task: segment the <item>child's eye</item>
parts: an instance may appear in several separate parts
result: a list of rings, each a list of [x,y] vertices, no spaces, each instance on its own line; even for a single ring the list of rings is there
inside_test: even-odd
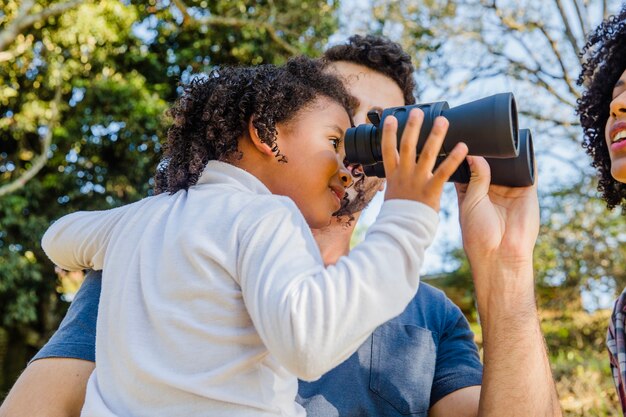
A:
[[[334,149],[337,150],[339,149],[341,143],[341,139],[339,138],[333,137],[329,139],[329,140],[333,146]]]

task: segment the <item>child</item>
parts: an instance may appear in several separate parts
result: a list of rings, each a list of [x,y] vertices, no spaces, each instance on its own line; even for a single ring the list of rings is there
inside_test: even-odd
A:
[[[56,222],[43,237],[43,247],[52,260],[64,269],[104,268],[96,347],[97,368],[89,380],[83,416],[191,416],[304,415],[304,410],[294,402],[298,377],[312,381],[347,358],[378,325],[400,313],[415,294],[423,252],[432,239],[438,221],[437,212],[443,182],[456,170],[467,150],[461,144],[435,172],[431,174],[446,128],[445,120],[438,120],[417,164],[415,149],[422,113],[413,112],[404,133],[400,154],[395,150],[395,121],[385,124],[383,146],[388,185],[385,204],[363,244],[333,266],[325,268],[309,227],[323,227],[340,207],[350,176],[341,163],[341,138],[350,124],[350,100],[340,80],[323,72],[322,63],[300,57],[281,67],[225,68],[207,78],[194,80],[171,110],[173,118],[166,150],[165,193],[109,211],[74,213]]]

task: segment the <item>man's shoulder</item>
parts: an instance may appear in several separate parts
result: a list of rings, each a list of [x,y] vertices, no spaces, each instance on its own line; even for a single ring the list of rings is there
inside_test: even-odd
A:
[[[425,328],[431,331],[438,333],[442,332],[449,323],[450,320],[458,321],[458,316],[462,314],[460,310],[447,296],[443,291],[426,283],[421,282],[418,290],[415,296],[407,306],[405,310],[397,317],[393,321]]]
[[[407,307],[407,309],[418,307],[421,310],[432,313],[441,312],[439,313],[445,314],[449,310],[458,308],[450,298],[442,290],[424,282],[420,282],[417,292]]]
[[[422,281],[419,286],[418,291],[412,302],[419,302],[422,300],[426,300],[445,306],[453,303],[442,290]]]

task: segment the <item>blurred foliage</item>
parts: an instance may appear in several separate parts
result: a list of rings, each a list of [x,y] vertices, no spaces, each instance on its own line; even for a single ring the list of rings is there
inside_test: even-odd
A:
[[[230,1],[220,0],[57,0],[5,0],[0,11],[0,370],[0,398],[35,350],[48,338],[65,310],[56,287],[70,291],[77,285],[72,277],[57,277],[38,244],[49,223],[63,214],[80,209],[103,209],[130,202],[150,194],[152,174],[158,159],[165,126],[163,112],[178,94],[177,84],[216,65],[281,63],[297,52],[316,56],[337,28],[336,11],[339,1],[315,0]],[[385,34],[399,41],[409,51],[418,67],[418,97],[425,89],[440,88],[442,98],[452,100],[478,81],[507,76],[524,112],[522,122],[534,128],[539,152],[557,151],[579,140],[580,132],[571,108],[579,92],[573,82],[578,71],[577,49],[583,36],[598,18],[618,6],[616,2],[575,2],[582,8],[578,18],[561,18],[577,8],[559,13],[558,2],[459,0],[372,0],[368,31]],[[602,310],[590,315],[582,310],[581,291],[612,293],[626,285],[624,244],[625,217],[616,212],[609,214],[595,197],[594,182],[584,178],[562,187],[558,183],[542,195],[542,227],[535,255],[538,300],[543,312],[543,327],[561,400],[567,416],[606,416],[619,414],[603,342],[609,314]],[[426,281],[443,289],[473,322],[476,318],[471,276],[462,249],[448,254],[453,273],[424,277]],[[588,165],[588,160],[575,160],[575,169]],[[491,93],[483,84],[478,94]],[[481,330],[474,326],[479,343]],[[541,146],[549,137],[551,146]]]
[[[56,328],[66,305],[58,302],[57,286],[65,286],[67,282],[58,280],[53,267],[40,248],[40,239],[48,225],[56,218],[75,210],[104,209],[133,201],[150,194],[153,183],[151,177],[159,158],[160,142],[165,130],[164,110],[178,96],[178,83],[188,81],[192,74],[208,70],[216,65],[278,63],[297,53],[319,54],[329,35],[336,31],[335,2],[331,0],[212,1],[42,0],[5,0],[0,11],[0,327],[5,343],[0,343],[0,375],[11,374],[8,381],[0,381],[0,393],[9,387],[15,374]]]
[[[542,305],[547,308],[565,308],[574,309],[581,306],[581,293],[586,293],[592,306],[602,304],[600,298],[614,298],[626,285],[626,218],[619,209],[612,211],[607,210],[604,202],[598,198],[594,181],[584,178],[581,182],[552,193],[542,199],[544,217],[542,221],[541,231],[535,251],[535,260],[538,282],[543,283],[544,290],[551,287],[554,291],[544,294]]]
[[[565,417],[605,417],[621,415],[618,398],[613,383],[604,343],[607,325],[611,312],[607,310],[598,310],[591,314],[582,311],[570,313],[559,310],[542,310],[540,314],[541,318],[541,327],[544,334],[549,354],[549,358],[561,404]],[[476,336],[475,340],[481,349],[482,355],[482,340],[481,329],[478,323],[474,322],[470,324]]]

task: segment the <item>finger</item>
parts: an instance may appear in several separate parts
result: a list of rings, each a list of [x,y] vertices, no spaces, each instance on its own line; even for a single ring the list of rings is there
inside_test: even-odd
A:
[[[445,117],[439,116],[435,120],[431,131],[423,147],[419,157],[418,164],[420,170],[427,170],[428,172],[432,172],[441,149],[449,124],[448,120]]]
[[[489,165],[485,159],[486,158],[475,156],[470,156],[467,158],[471,173],[466,195],[477,195],[480,196],[488,194],[491,180],[491,173]]]
[[[382,149],[383,163],[385,171],[385,176],[389,177],[396,171],[398,163],[397,140],[396,134],[397,130],[397,119],[393,116],[389,116],[385,118],[383,128],[381,145]]]
[[[433,174],[433,182],[438,185],[444,186],[443,185],[458,168],[467,156],[468,148],[466,144],[459,142],[444,160],[437,168]]]
[[[422,127],[424,116],[422,109],[415,108],[410,111],[402,137],[400,145],[400,162],[399,169],[408,174],[412,173],[415,167],[416,159],[416,149],[420,131]]]

